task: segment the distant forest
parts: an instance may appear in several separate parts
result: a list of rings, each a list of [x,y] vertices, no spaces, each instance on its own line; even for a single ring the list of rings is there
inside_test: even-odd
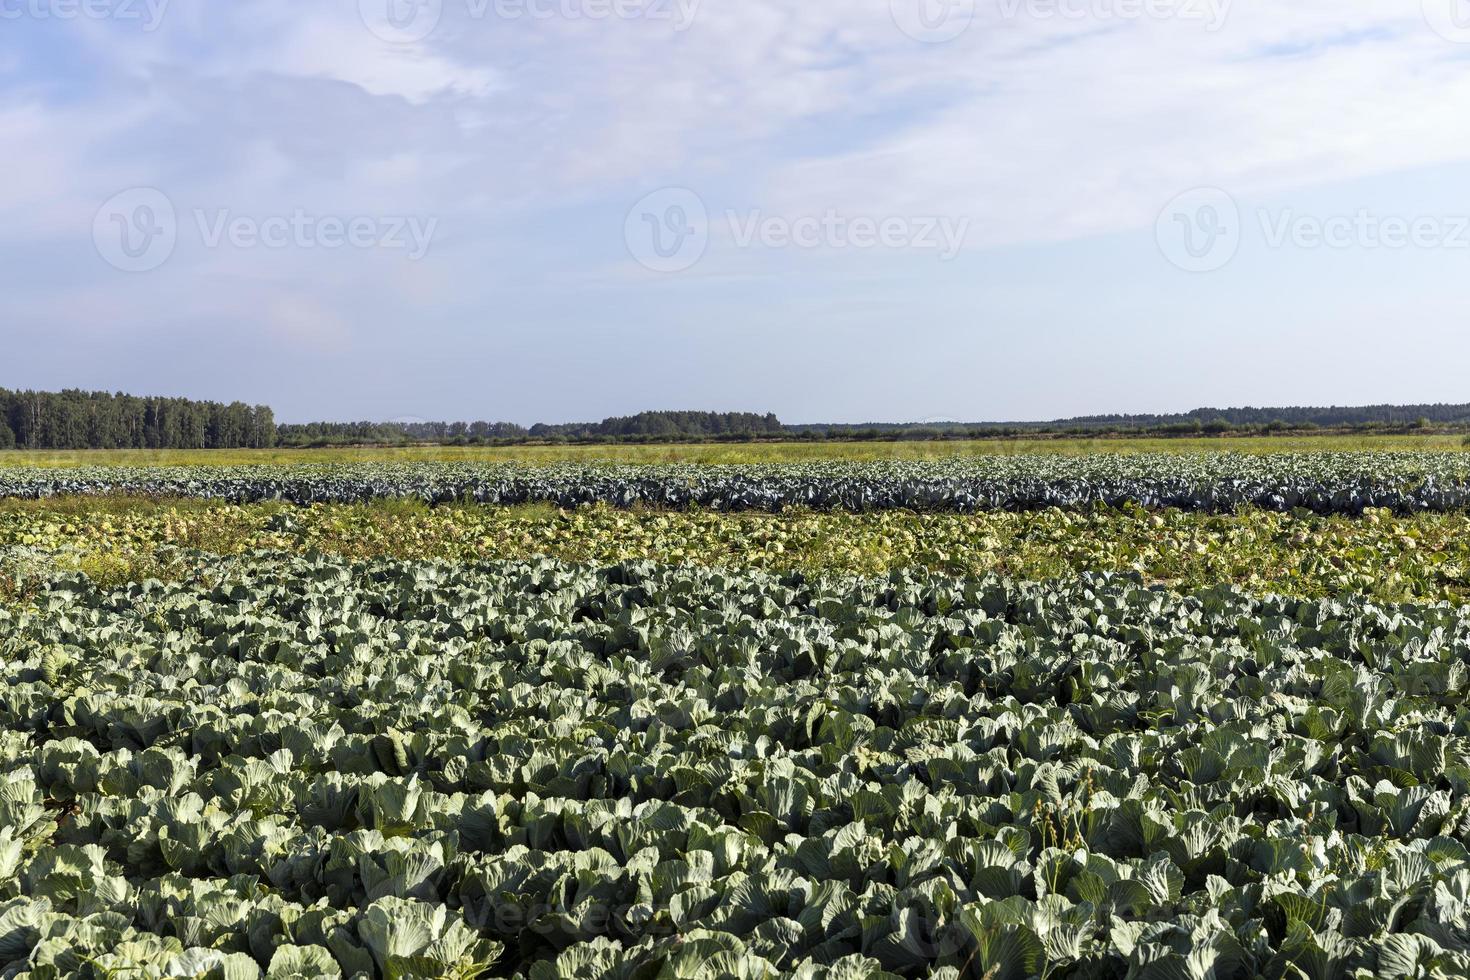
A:
[[[655,411],[628,417],[609,418],[599,423],[539,424],[527,428],[509,423],[474,422],[346,423],[316,423],[277,426],[278,444],[292,446],[346,445],[372,443],[421,442],[447,444],[530,441],[565,441],[588,442],[751,439],[780,437],[787,431],[774,414]]]
[[[276,427],[271,408],[235,402],[230,404],[182,399],[68,390],[57,393],[0,389],[0,449],[188,449],[267,448],[275,445]]]
[[[390,444],[409,442],[438,443],[516,441],[529,439],[529,432],[525,427],[511,423],[473,422],[359,422],[349,423],[327,422],[277,425],[277,444],[284,446],[304,446]]]
[[[1470,405],[1424,404],[1420,405],[1381,405],[1358,407],[1317,407],[1197,409],[1187,413],[1171,415],[1109,415],[1080,417],[1066,420],[1059,424],[1080,427],[1113,425],[1146,428],[1189,423],[1195,421],[1205,424],[1221,420],[1236,426],[1266,425],[1283,422],[1291,426],[1337,427],[1375,425],[1405,425],[1424,420],[1434,424],[1449,425],[1470,423]]]
[[[1207,435],[1272,434],[1326,429],[1362,432],[1470,428],[1470,404],[1384,405],[1362,407],[1204,408],[1185,413],[1160,415],[1099,415],[1046,422],[784,425],[774,414],[658,411],[588,423],[520,425],[503,422],[306,423],[277,425],[269,407],[73,390],[57,393],[0,390],[0,449],[216,449],[374,445],[497,445],[521,443],[570,443],[797,440],[934,440],[1048,436]]]
[[[958,422],[827,424],[790,425],[786,428],[791,437],[805,439],[977,439],[1052,435],[1090,437],[1153,435],[1157,436],[1282,434],[1329,430],[1361,432],[1397,432],[1438,428],[1461,430],[1470,427],[1470,404],[1425,404],[1348,407],[1286,407],[1200,408],[1187,413],[1142,415],[1098,415],[1033,422],[962,423]]]
[[[633,416],[609,418],[600,423],[557,425],[537,424],[530,429],[531,438],[608,439],[714,438],[743,437],[780,437],[786,429],[774,414],[700,412],[696,411],[660,411],[642,413]]]

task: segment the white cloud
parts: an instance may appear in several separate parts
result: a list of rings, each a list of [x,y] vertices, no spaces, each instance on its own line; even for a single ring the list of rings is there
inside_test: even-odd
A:
[[[331,8],[311,8],[297,3],[277,46],[263,48],[255,65],[292,77],[324,77],[359,85],[371,95],[398,96],[419,103],[445,93],[482,98],[498,88],[498,72],[492,68],[465,64],[436,54],[422,46],[388,43],[364,30],[362,23],[331,16]]]
[[[625,209],[654,188],[675,184],[699,190],[711,207],[795,217],[834,208],[854,217],[953,215],[971,219],[971,246],[1060,241],[1151,227],[1161,206],[1187,187],[1219,185],[1246,197],[1465,160],[1470,154],[1470,50],[1435,35],[1415,5],[1362,0],[1235,1],[1219,31],[1182,19],[1105,21],[1003,15],[1013,0],[980,0],[974,26],[947,44],[921,44],[894,25],[889,0],[702,0],[687,31],[650,21],[468,18],[466,0],[446,0],[442,27],[417,44],[388,44],[364,27],[354,0],[312,5],[288,0],[174,0],[157,32],[91,22],[68,31],[10,23],[20,44],[0,50],[8,97],[0,117],[7,172],[0,184],[0,245],[65,254],[65,275],[22,277],[7,286],[0,317],[94,317],[111,302],[134,331],[192,316],[209,322],[256,322],[273,344],[296,338],[321,350],[392,330],[403,309],[442,301],[464,311],[497,289],[524,288],[523,308],[473,310],[478,323],[532,323],[554,306],[567,323],[604,314],[576,290],[638,292],[655,288],[620,248]],[[134,184],[162,187],[189,223],[194,209],[229,209],[258,218],[304,208],[318,214],[417,215],[441,221],[431,258],[416,266],[384,254],[204,250],[182,233],[177,253],[155,277],[124,281],[91,254],[91,216],[101,201]],[[695,270],[659,293],[692,310],[714,289],[800,310],[814,298],[762,292],[792,282],[786,269],[719,247]],[[59,277],[74,284],[68,298],[47,307]],[[30,30],[45,31],[45,45],[26,45]]]
[[[1273,8],[1235,9],[1225,29],[1213,34],[1183,22],[1142,22],[1099,33],[1086,22],[1029,24],[964,38],[938,53],[948,68],[931,113],[859,150],[786,162],[768,172],[768,191],[781,208],[811,207],[815,201],[864,214],[946,213],[972,215],[983,241],[993,244],[1070,238],[1151,224],[1163,202],[1190,186],[1220,185],[1242,193],[1265,192],[1465,159],[1470,149],[1470,119],[1456,109],[1470,93],[1470,76],[1456,50],[1425,30],[1422,21],[1358,4],[1338,4],[1311,14]],[[1272,55],[1274,47],[1309,45],[1300,55]]]
[[[146,75],[146,116],[133,111],[131,140],[140,154],[172,138],[195,144],[153,149],[194,156],[207,121],[223,157],[252,168],[205,167],[206,198],[271,181],[284,194],[414,202],[423,209],[453,209],[472,222],[506,210],[622,196],[667,182],[707,189],[734,205],[806,213],[830,206],[858,214],[966,214],[988,244],[1067,238],[1145,225],[1168,198],[1187,187],[1215,183],[1247,193],[1464,159],[1470,119],[1456,109],[1470,92],[1461,51],[1430,31],[1416,9],[1388,9],[1374,2],[1229,5],[1222,30],[1191,19],[1108,20],[1005,15],[1006,10],[1049,10],[1041,0],[983,0],[971,30],[947,44],[917,43],[895,27],[887,0],[838,5],[782,0],[702,0],[687,31],[656,21],[470,18],[468,0],[446,0],[441,28],[418,44],[389,44],[365,29],[352,2],[313,7],[276,0],[212,8],[177,0],[158,33],[115,36],[107,56],[119,73]],[[45,174],[87,165],[75,143],[26,138],[18,166]],[[258,168],[263,145],[280,155],[272,172]],[[319,87],[325,79],[357,89],[356,99]]]

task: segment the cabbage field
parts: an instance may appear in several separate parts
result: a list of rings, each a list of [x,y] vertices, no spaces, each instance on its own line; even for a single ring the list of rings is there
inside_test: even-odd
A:
[[[0,469],[0,497],[35,498],[79,494],[118,494],[215,498],[236,502],[282,500],[298,503],[353,502],[385,498],[416,498],[435,504],[463,501],[497,505],[547,503],[566,508],[599,503],[615,506],[777,511],[795,507],[863,511],[890,509],[967,512],[1133,505],[1227,512],[1239,507],[1355,514],[1371,508],[1403,513],[1470,509],[1470,454],[1345,452],[1290,455],[1199,454],[1195,455],[987,456],[922,461],[824,462],[766,465],[544,465],[425,463],[335,465],[269,465],[222,467]]]
[[[1163,457],[750,468],[489,469],[446,464],[336,469],[0,472],[4,494],[47,499],[0,505],[0,977],[962,978],[993,980],[1308,980],[1470,976],[1470,605],[1470,517],[1451,502],[1469,477],[1454,458],[1394,457]],[[513,486],[539,509],[462,502]],[[1168,508],[1147,494],[1187,484],[1200,494]],[[970,510],[981,482],[1010,496]],[[652,499],[694,500],[709,509],[650,508]],[[121,491],[173,495],[159,500],[93,496]],[[1224,493],[1268,498],[1226,509]]]
[[[43,586],[57,568],[85,572],[98,584],[123,584],[148,578],[170,579],[186,573],[199,553],[241,555],[257,551],[335,554],[346,558],[463,561],[553,559],[604,566],[633,560],[843,575],[883,575],[895,570],[926,570],[965,578],[993,574],[1026,580],[1066,578],[1090,571],[1124,572],[1173,589],[1195,591],[1222,584],[1313,597],[1360,594],[1386,602],[1470,600],[1470,514],[1456,513],[1321,515],[1253,510],[1221,514],[1173,509],[1099,508],[961,514],[949,512],[788,510],[780,513],[595,507],[562,510],[536,506],[427,505],[400,501],[309,505],[109,497],[0,502],[0,602],[24,596]]]

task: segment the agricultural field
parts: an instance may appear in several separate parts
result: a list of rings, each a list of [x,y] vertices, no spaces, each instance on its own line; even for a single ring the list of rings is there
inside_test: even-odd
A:
[[[398,463],[164,467],[0,468],[0,499],[115,494],[217,499],[239,502],[282,500],[299,504],[415,498],[434,505],[461,502],[502,505],[546,503],[565,508],[589,505],[775,512],[798,508],[868,511],[895,510],[970,512],[1129,505],[1221,512],[1243,507],[1358,514],[1372,507],[1412,513],[1470,508],[1470,454],[1413,452],[1261,454],[1040,455],[951,457],[938,460],[820,461],[786,464],[574,464]]]
[[[545,505],[501,507],[456,504],[432,508],[418,501],[308,505],[117,497],[0,501],[0,599],[36,590],[57,569],[83,572],[100,585],[122,585],[150,578],[177,579],[191,568],[197,553],[240,555],[259,551],[424,561],[528,560],[541,557],[602,566],[632,561],[844,575],[881,575],[908,569],[969,577],[992,574],[1033,581],[1100,571],[1133,575],[1145,583],[1194,592],[1217,584],[1310,597],[1362,594],[1384,601],[1470,601],[1470,517],[1463,513],[1320,515],[1251,510],[1219,515],[1175,509],[1099,508],[968,514],[794,510],[783,513],[618,509],[600,505],[567,511]]]
[[[724,977],[1213,980],[1470,976],[1470,497],[1470,457],[1419,450],[1365,453],[1073,455],[727,465],[400,463],[0,469],[0,966],[4,977]]]
[[[0,468],[49,468],[282,465],[440,462],[542,465],[561,463],[691,464],[720,465],[791,463],[828,460],[873,461],[896,459],[936,460],[980,456],[1183,454],[1242,453],[1256,455],[1335,452],[1456,452],[1468,449],[1464,435],[1412,435],[1326,434],[1305,436],[1126,438],[1032,438],[941,441],[813,441],[734,443],[554,445],[294,448],[219,450],[45,450],[0,452]]]

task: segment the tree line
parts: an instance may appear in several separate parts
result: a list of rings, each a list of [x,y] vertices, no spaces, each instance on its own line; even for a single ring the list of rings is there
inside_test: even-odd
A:
[[[711,438],[781,436],[786,429],[775,415],[737,412],[723,413],[692,411],[652,411],[626,417],[614,417],[595,423],[552,425],[540,424],[532,426],[529,433],[532,438],[614,439]]]
[[[584,423],[521,425],[504,422],[325,422],[277,425],[270,407],[74,390],[56,393],[0,390],[0,449],[214,449],[372,445],[488,445],[530,442],[563,443],[796,440],[938,440],[1011,438],[1023,436],[1081,436],[1270,434],[1331,428],[1368,432],[1470,426],[1470,404],[1314,408],[1310,407],[1203,409],[1171,415],[1100,415],[1047,422],[785,425],[775,415],[743,412],[654,411]]]
[[[1080,426],[1106,425],[1143,428],[1156,428],[1166,426],[1189,426],[1196,422],[1205,425],[1257,426],[1328,427],[1405,426],[1424,420],[1436,425],[1457,425],[1470,423],[1470,404],[1436,404],[1310,407],[1275,407],[1201,408],[1185,413],[1166,415],[1103,415],[1072,418],[1054,424]]]
[[[472,422],[429,422],[425,421],[376,423],[363,421],[347,423],[322,422],[298,424],[282,424],[277,426],[278,444],[284,446],[312,446],[426,443],[454,444],[525,440],[530,436],[527,428],[511,423],[478,421]]]
[[[271,408],[235,402],[229,404],[180,398],[142,397],[116,393],[69,390],[58,392],[0,390],[0,449],[61,450],[92,449],[209,449],[268,448],[276,444],[276,427]]]
[[[526,442],[642,442],[771,438],[783,436],[785,428],[775,415],[737,412],[725,413],[694,411],[653,411],[625,417],[607,418],[600,422],[557,424],[537,424],[528,428],[507,422],[374,422],[284,424],[277,427],[278,444],[285,446],[322,446],[376,444],[396,445],[418,443],[458,445]]]

